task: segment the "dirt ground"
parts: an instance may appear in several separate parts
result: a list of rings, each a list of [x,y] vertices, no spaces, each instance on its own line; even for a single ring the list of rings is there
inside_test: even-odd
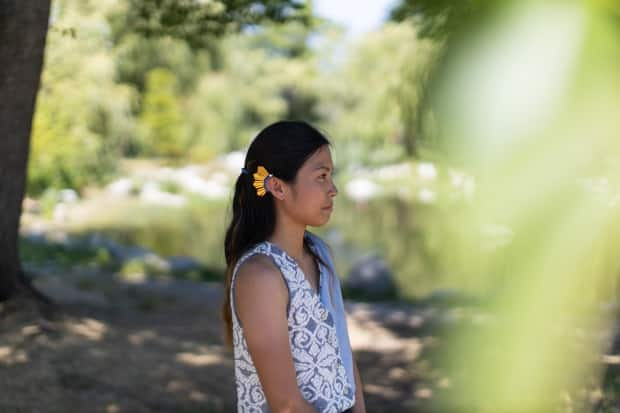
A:
[[[222,344],[219,311],[222,300],[222,285],[214,283],[195,283],[187,281],[150,281],[139,284],[128,283],[106,274],[78,274],[46,275],[35,280],[37,286],[61,305],[62,313],[51,321],[40,317],[32,303],[11,302],[0,305],[0,413],[96,413],[145,413],[236,412],[232,357]],[[449,321],[457,313],[440,311],[436,308],[392,303],[365,303],[345,301],[352,346],[362,377],[368,412],[428,412],[427,404],[450,386],[450,379],[443,376],[423,354],[438,345],[438,339],[430,333],[429,325]]]
[[[36,280],[36,285],[62,306],[62,313],[51,321],[40,317],[32,304],[10,302],[0,307],[0,413],[35,412],[56,413],[79,412],[131,413],[162,412],[235,412],[235,400],[232,357],[222,344],[219,311],[223,296],[221,284],[207,283],[152,281],[142,284],[132,284],[105,276],[82,277],[64,274],[60,276],[47,275]],[[407,332],[421,323],[423,315],[406,306],[395,304],[367,304],[346,301],[352,346],[363,378],[368,412],[411,411],[430,393],[428,389],[417,389],[412,365],[424,344],[424,337],[408,336]]]

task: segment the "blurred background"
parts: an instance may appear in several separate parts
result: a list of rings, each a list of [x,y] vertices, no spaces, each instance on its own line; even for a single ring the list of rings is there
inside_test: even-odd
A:
[[[244,2],[176,2],[141,0],[53,0],[42,76],[35,112],[19,243],[21,262],[38,289],[66,308],[66,316],[51,322],[14,312],[4,317],[0,338],[0,381],[7,390],[0,397],[1,411],[92,412],[235,412],[232,360],[223,345],[219,317],[225,267],[223,244],[233,187],[251,140],[263,126],[280,119],[301,119],[317,126],[331,141],[339,192],[329,224],[312,229],[332,246],[343,285],[353,349],[360,368],[369,412],[620,412],[620,340],[616,338],[619,305],[620,189],[620,3],[614,0],[568,1],[344,1],[308,0],[267,19],[233,27],[201,15],[207,8],[213,17]],[[269,0],[241,12],[270,10]]]

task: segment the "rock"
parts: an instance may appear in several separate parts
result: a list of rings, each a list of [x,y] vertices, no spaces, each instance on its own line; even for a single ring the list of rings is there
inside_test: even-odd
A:
[[[125,246],[104,237],[99,234],[95,234],[89,238],[88,245],[92,248],[102,248],[108,251],[111,257],[123,266],[144,268],[145,271],[158,274],[171,272],[171,264],[165,259],[151,251],[137,246]]]
[[[53,218],[54,222],[59,223],[63,223],[69,220],[69,209],[66,203],[60,202],[54,206],[53,213]]]
[[[76,203],[79,199],[79,197],[76,191],[72,189],[68,188],[69,189],[64,189],[60,190],[58,194],[58,201],[67,204],[71,204]]]
[[[225,167],[234,175],[232,176],[237,176],[241,172],[241,168],[243,167],[246,155],[245,152],[239,151],[235,151],[229,153],[222,156],[222,160]]]
[[[26,196],[23,201],[23,205],[22,207],[23,211],[28,213],[35,214],[40,214],[41,212],[41,206],[40,201],[38,201],[32,198]]]
[[[438,174],[436,166],[432,163],[428,162],[420,162],[417,167],[418,176],[422,179],[431,181],[436,179]]]
[[[120,197],[127,197],[131,195],[133,188],[133,184],[130,178],[120,178],[107,186],[106,190],[109,194]]]
[[[185,256],[173,256],[166,259],[171,273],[184,273],[192,271],[202,271],[202,265],[198,261],[191,257]]]
[[[229,188],[225,181],[226,176],[219,173],[215,173],[207,180],[200,177],[193,169],[186,168],[177,172],[176,183],[182,187],[186,191],[198,194],[206,198],[219,199],[225,198],[229,192]]]
[[[170,273],[170,266],[166,260],[153,253],[148,253],[146,255],[129,259],[123,262],[120,272],[126,281],[142,282],[146,280],[149,275],[165,275]]]
[[[30,242],[37,244],[43,244],[47,243],[47,240],[45,232],[41,231],[27,231],[29,232],[24,232],[22,235],[24,239],[28,240]]]
[[[344,288],[354,294],[359,295],[365,298],[374,299],[393,297],[396,292],[396,286],[394,282],[392,274],[384,260],[376,254],[370,254],[358,260],[350,271],[347,278],[343,284]]]
[[[177,195],[162,191],[157,183],[153,181],[148,181],[143,187],[140,194],[140,199],[145,202],[163,206],[178,207],[183,207],[186,203],[186,198],[181,195]]]
[[[436,192],[428,188],[422,188],[418,191],[417,196],[417,200],[422,203],[429,204],[430,204],[434,203],[437,197]]]
[[[165,273],[169,273],[171,269],[169,264],[167,260],[154,253],[150,252],[143,256],[142,259],[146,267],[150,272],[162,274]]]
[[[106,249],[115,260],[121,262],[127,261],[136,258],[140,258],[150,253],[148,250],[135,246],[128,246],[122,245],[101,235],[96,233],[88,238],[88,244],[92,249],[102,248]]]

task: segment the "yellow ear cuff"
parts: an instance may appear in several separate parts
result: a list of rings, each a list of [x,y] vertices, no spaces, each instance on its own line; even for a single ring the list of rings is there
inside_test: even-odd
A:
[[[263,197],[267,191],[266,184],[267,180],[273,176],[273,175],[268,172],[263,166],[258,166],[257,172],[253,174],[254,180],[253,185],[256,189],[256,192],[259,197]]]

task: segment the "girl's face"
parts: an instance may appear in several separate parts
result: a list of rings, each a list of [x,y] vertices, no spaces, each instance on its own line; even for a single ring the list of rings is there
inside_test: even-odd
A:
[[[323,145],[304,163],[298,172],[295,184],[290,187],[291,196],[287,198],[283,205],[289,215],[302,224],[316,227],[323,225],[328,221],[333,210],[334,200],[338,190],[333,180],[333,163],[328,145]]]

